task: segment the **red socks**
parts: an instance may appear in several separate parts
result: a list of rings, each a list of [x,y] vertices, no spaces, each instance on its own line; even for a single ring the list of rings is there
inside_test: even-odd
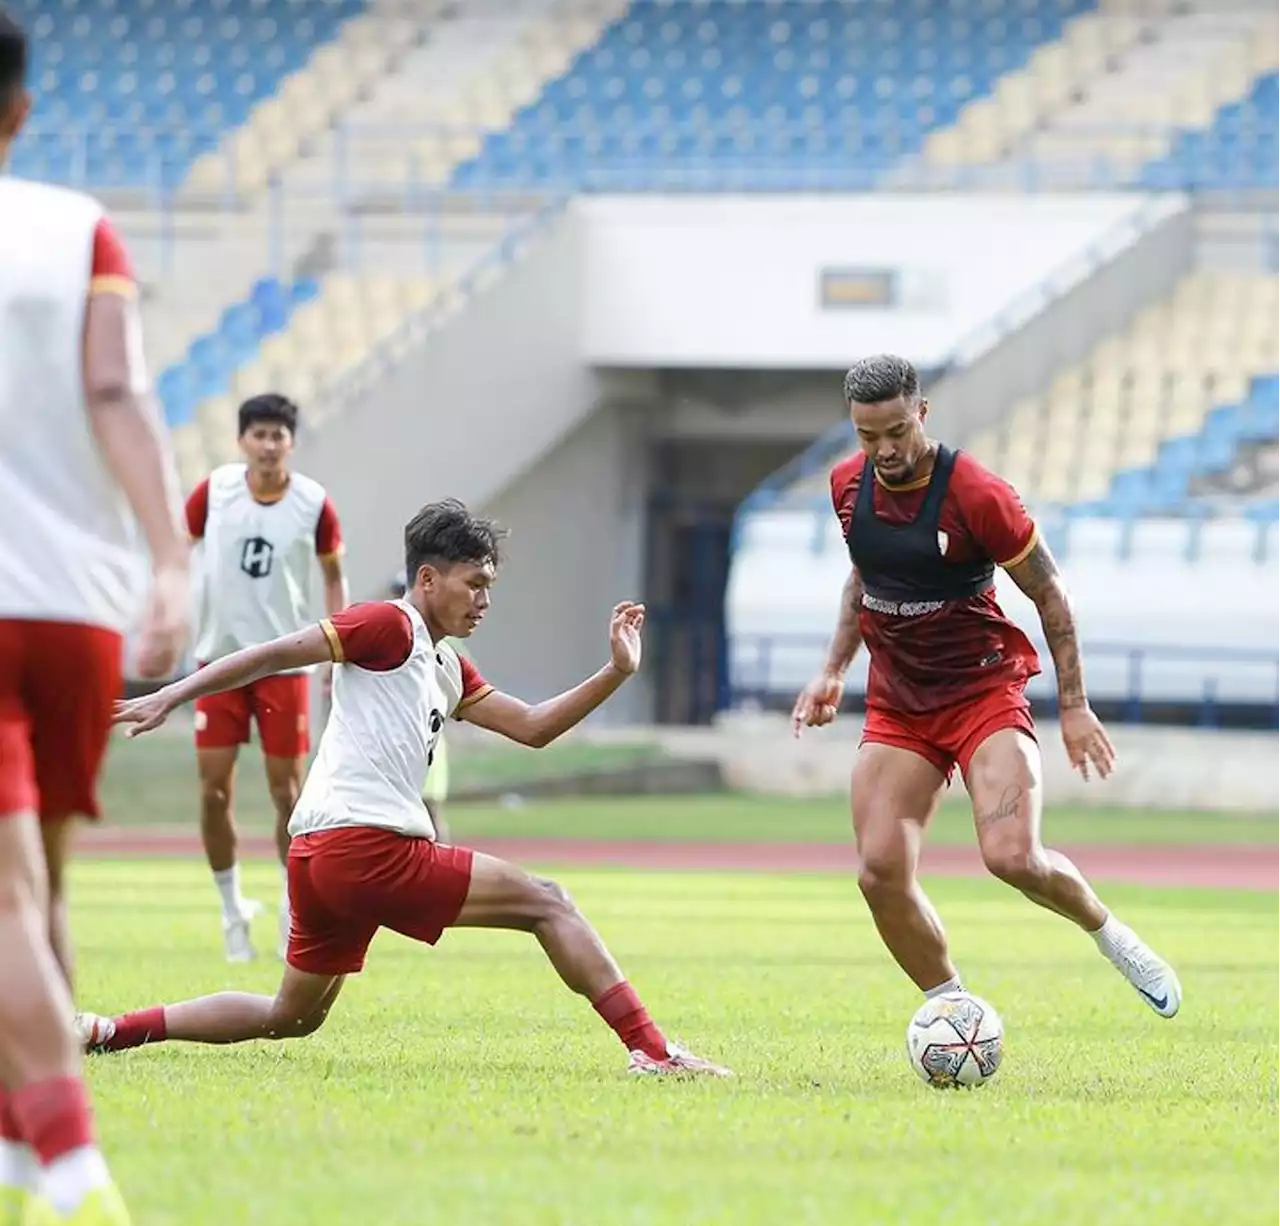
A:
[[[46,1166],[68,1153],[95,1144],[92,1114],[84,1084],[79,1078],[62,1077],[31,1084],[9,1093],[9,1108],[23,1139],[35,1152],[41,1164]]]
[[[118,1051],[137,1047],[150,1043],[163,1042],[167,1035],[164,1005],[150,1008],[126,1014],[115,1019],[113,1033],[103,1042],[102,1047],[108,1051]]]
[[[616,1033],[628,1051],[638,1050],[655,1059],[664,1059],[667,1054],[667,1043],[665,1037],[653,1021],[632,986],[625,980],[608,989],[592,1005],[602,1018]]]

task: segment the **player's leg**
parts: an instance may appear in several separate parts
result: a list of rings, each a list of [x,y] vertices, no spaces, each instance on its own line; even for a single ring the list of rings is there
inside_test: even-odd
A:
[[[288,825],[302,788],[310,746],[310,677],[304,673],[262,679],[252,686],[253,707],[263,751],[268,787],[274,811],[274,831],[277,855],[282,872],[278,952],[284,959],[289,933],[289,911],[287,872],[289,844]]]
[[[939,916],[917,881],[917,866],[924,835],[946,781],[945,766],[900,745],[865,739],[854,767],[851,784],[851,806],[860,862],[858,883],[884,944],[906,974],[923,991],[932,995],[959,985]],[[870,734],[877,735],[869,720]]]
[[[251,724],[251,693],[246,687],[198,699],[195,711],[195,740],[201,804],[201,835],[205,853],[221,903],[225,951],[228,962],[248,962],[256,956],[250,933],[251,924],[261,905],[242,894],[234,804],[237,760],[240,746],[248,741]]]
[[[74,952],[70,931],[65,885],[66,867],[72,824],[71,818],[46,818],[41,821],[42,842],[47,873],[49,897],[48,904],[50,945],[61,967],[69,989],[74,997]]]
[[[0,940],[0,1069],[9,1100],[0,1113],[9,1119],[9,1130],[19,1132],[39,1163],[39,1194],[27,1211],[55,1222],[77,1213],[102,1224],[127,1222],[129,1218],[96,1144],[92,1116],[71,1021],[72,1004],[67,976],[51,945],[50,885],[61,886],[69,813],[97,817],[96,783],[110,730],[111,703],[119,693],[122,641],[118,634],[86,626],[28,622],[20,651],[26,726],[7,717],[14,708],[0,695]],[[4,681],[16,675],[12,659],[0,659],[0,691],[13,691]],[[42,838],[37,808],[58,828]],[[64,925],[59,932],[69,967],[69,947]]]
[[[669,1044],[601,939],[565,890],[554,881],[532,876],[513,864],[478,853],[470,853],[470,874],[465,900],[451,926],[518,930],[534,934],[565,985],[588,1000],[616,1034],[631,1055],[630,1071],[638,1073],[706,1073],[724,1076],[728,1071]]]
[[[1093,936],[1101,952],[1118,968],[1157,1014],[1172,1018],[1181,1003],[1181,987],[1173,970],[1130,929],[1112,916],[1074,863],[1061,852],[1044,847],[1040,839],[1043,793],[1039,747],[1022,726],[1004,727],[988,733],[962,762],[972,802],[980,849],[988,870],[1037,904],[1070,919]]]
[[[233,992],[223,992],[169,1005],[159,1005],[109,1018],[87,1013],[78,1014],[76,1020],[79,1038],[85,1049],[92,1052],[113,1052],[166,1041],[222,1045],[260,1039],[275,1040],[304,1037],[321,1028],[341,989],[343,976],[311,974],[287,965],[275,996]]]
[[[74,820],[95,820],[99,816],[97,787],[110,736],[112,708],[121,691],[123,648],[121,637],[113,632],[83,625],[33,622],[29,634],[32,662],[25,691],[31,719],[31,743],[48,888],[49,940],[74,996],[74,962],[65,895],[65,872]]]
[[[275,811],[275,838],[277,855],[281,866],[281,892],[278,914],[278,956],[284,960],[289,936],[290,915],[287,870],[289,841],[288,824],[302,787],[307,762],[306,755],[286,757],[263,753],[269,791]]]

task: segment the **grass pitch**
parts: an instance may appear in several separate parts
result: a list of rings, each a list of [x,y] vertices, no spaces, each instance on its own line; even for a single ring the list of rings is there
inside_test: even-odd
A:
[[[917,1081],[905,1058],[903,1032],[918,997],[885,955],[850,878],[575,872],[561,874],[668,1032],[738,1070],[734,1082],[669,1084],[626,1080],[621,1047],[584,1002],[563,990],[531,938],[490,932],[449,933],[434,952],[382,933],[365,974],[350,981],[325,1028],[306,1041],[221,1048],[168,1045],[93,1060],[89,1067],[105,1145],[141,1226],[460,1223],[464,1226],[797,1226],[804,1223],[1230,1223],[1277,1221],[1277,895],[1110,888],[1107,900],[1179,966],[1187,1000],[1173,1023],[1155,1018],[1077,930],[988,882],[931,882],[970,986],[1000,1009],[1007,1028],[1005,1064],[995,1082],[974,1093],[938,1094]],[[83,1004],[109,1012],[222,988],[273,991],[279,975],[273,961],[236,969],[223,964],[216,897],[202,865],[188,862],[95,862],[76,865],[72,889]],[[279,874],[261,863],[247,868],[248,891],[274,902]],[[264,916],[260,937],[269,949],[273,923]]]

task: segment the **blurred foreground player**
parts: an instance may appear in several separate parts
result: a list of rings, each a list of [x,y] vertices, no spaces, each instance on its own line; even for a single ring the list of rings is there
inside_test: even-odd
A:
[[[1156,1013],[1169,1019],[1178,1011],[1182,992],[1174,971],[1104,906],[1072,862],[1040,843],[1042,793],[1040,756],[1024,685],[1041,670],[1033,645],[999,608],[994,595],[993,568],[999,564],[1036,606],[1056,670],[1061,731],[1070,763],[1087,779],[1091,764],[1104,779],[1112,769],[1115,752],[1088,703],[1072,609],[1058,568],[1013,488],[967,455],[950,450],[925,434],[926,405],[910,362],[882,355],[858,362],[847,374],[843,391],[863,450],[833,468],[830,491],[853,564],[824,670],[801,692],[793,712],[793,729],[829,724],[837,713],[847,669],[864,640],[871,654],[866,721],[851,786],[851,803],[861,865],[859,883],[883,940],[903,970],[930,997],[961,986],[938,915],[915,879],[924,832],[955,766],[959,766],[971,799],[980,850],[988,870],[1038,904],[1079,924]]]
[[[404,600],[358,604],[300,633],[233,654],[148,697],[119,705],[117,717],[134,735],[158,727],[174,708],[207,693],[242,685],[284,669],[330,661],[335,663],[331,713],[290,825],[289,876],[292,921],[285,974],[275,997],[224,993],[108,1019],[82,1013],[77,1022],[89,1049],[117,1050],[170,1039],[215,1044],[306,1036],[321,1027],[347,976],[362,970],[368,945],[383,926],[432,945],[450,927],[502,928],[533,933],[567,986],[587,998],[628,1049],[633,1074],[723,1074],[727,1072],[668,1043],[600,940],[562,888],[493,857],[437,842],[419,791],[446,717],[462,718],[528,746],[546,746],[602,704],[636,671],[640,662],[644,607],[624,602],[614,609],[609,628],[610,661],[573,689],[534,707],[494,689],[443,640],[469,637],[487,610],[498,561],[499,532],[450,499],[424,507],[405,528],[406,573],[413,582]]]
[[[129,1219],[98,1149],[72,1019],[71,958],[63,896],[63,874],[72,820],[98,816],[96,786],[120,687],[123,634],[139,612],[147,545],[153,570],[137,665],[146,676],[167,676],[178,663],[187,620],[186,546],[178,517],[177,478],[147,390],[132,275],[119,239],[94,199],[50,186],[0,176],[0,1223],[124,1224]],[[22,30],[0,9],[0,165],[28,115],[31,100],[25,90],[27,46]]]
[[[246,399],[238,411],[238,438],[244,461],[219,467],[191,493],[186,505],[187,531],[199,545],[197,557],[204,583],[196,658],[202,666],[238,650],[303,630],[313,619],[312,578],[318,561],[322,573],[325,613],[332,616],[347,604],[340,525],[332,502],[321,484],[289,468],[299,413],[284,395],[265,394]],[[255,956],[249,926],[259,907],[241,895],[233,801],[237,756],[256,721],[275,818],[276,848],[282,868],[287,864],[289,819],[299,796],[310,746],[310,668],[299,668],[259,679],[245,686],[202,697],[196,704],[195,741],[201,792],[201,830],[206,856],[222,901],[225,949],[228,962],[247,962]],[[284,888],[280,908],[279,956],[283,957],[288,931],[288,897]]]
[[[442,732],[437,740],[421,793],[421,800],[429,812],[437,841],[447,843],[451,841],[449,828],[444,816],[444,809],[449,793],[449,767],[447,738]],[[391,599],[403,599],[406,594],[407,586],[403,575],[398,575],[389,587]]]

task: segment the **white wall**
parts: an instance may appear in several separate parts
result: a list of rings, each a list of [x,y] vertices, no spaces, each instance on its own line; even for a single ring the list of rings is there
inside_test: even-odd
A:
[[[585,360],[598,365],[808,368],[843,368],[857,354],[880,351],[903,352],[924,366],[943,362],[962,337],[1105,240],[1109,259],[1138,232],[1116,239],[1117,226],[1151,212],[1151,200],[1134,194],[925,196],[886,193],[872,196],[582,197],[571,208],[583,231],[586,252],[582,346]],[[823,268],[882,269],[900,276],[903,301],[886,307],[823,308],[818,289]]]

